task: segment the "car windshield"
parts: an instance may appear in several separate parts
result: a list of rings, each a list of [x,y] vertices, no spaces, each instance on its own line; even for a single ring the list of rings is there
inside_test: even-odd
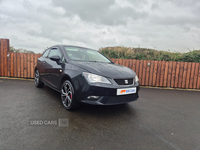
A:
[[[110,63],[111,61],[97,51],[85,48],[75,47],[68,47],[66,46],[64,47],[66,52],[68,56],[71,60],[80,61],[98,62],[103,62]]]

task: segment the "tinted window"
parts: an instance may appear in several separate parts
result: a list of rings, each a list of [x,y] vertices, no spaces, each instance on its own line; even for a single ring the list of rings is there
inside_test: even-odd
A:
[[[66,51],[69,58],[73,60],[82,61],[90,61],[105,62],[110,62],[110,60],[105,57],[100,53],[97,51],[89,49],[77,47],[64,47]]]
[[[49,57],[57,55],[58,56],[61,58],[62,54],[61,53],[58,49],[54,48],[53,50],[52,48],[49,54]]]
[[[49,49],[47,50],[43,53],[42,57],[47,57],[49,52]]]

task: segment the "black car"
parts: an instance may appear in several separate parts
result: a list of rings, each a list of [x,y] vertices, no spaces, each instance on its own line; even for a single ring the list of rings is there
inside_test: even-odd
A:
[[[74,46],[64,45],[57,45],[49,48],[44,52],[40,58],[38,58],[37,65],[35,69],[35,83],[36,87],[43,87],[45,83],[48,86],[61,93],[61,97],[62,103],[65,109],[70,110],[77,108],[82,103],[92,104],[97,105],[110,105],[121,104],[137,100],[139,96],[138,97],[139,85],[139,79],[134,71],[126,67],[116,64],[100,53],[98,51],[86,48]]]

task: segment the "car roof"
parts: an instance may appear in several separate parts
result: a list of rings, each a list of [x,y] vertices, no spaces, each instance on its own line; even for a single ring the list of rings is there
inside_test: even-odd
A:
[[[52,46],[49,48],[54,47],[63,47],[61,48],[68,47],[74,47],[86,49],[97,51],[97,50],[84,47],[71,45],[55,45],[53,46]]]

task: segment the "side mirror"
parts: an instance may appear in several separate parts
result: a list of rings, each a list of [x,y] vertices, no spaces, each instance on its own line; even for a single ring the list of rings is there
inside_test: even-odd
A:
[[[51,60],[58,62],[61,58],[57,55],[53,55],[55,56],[51,56],[50,59]]]

